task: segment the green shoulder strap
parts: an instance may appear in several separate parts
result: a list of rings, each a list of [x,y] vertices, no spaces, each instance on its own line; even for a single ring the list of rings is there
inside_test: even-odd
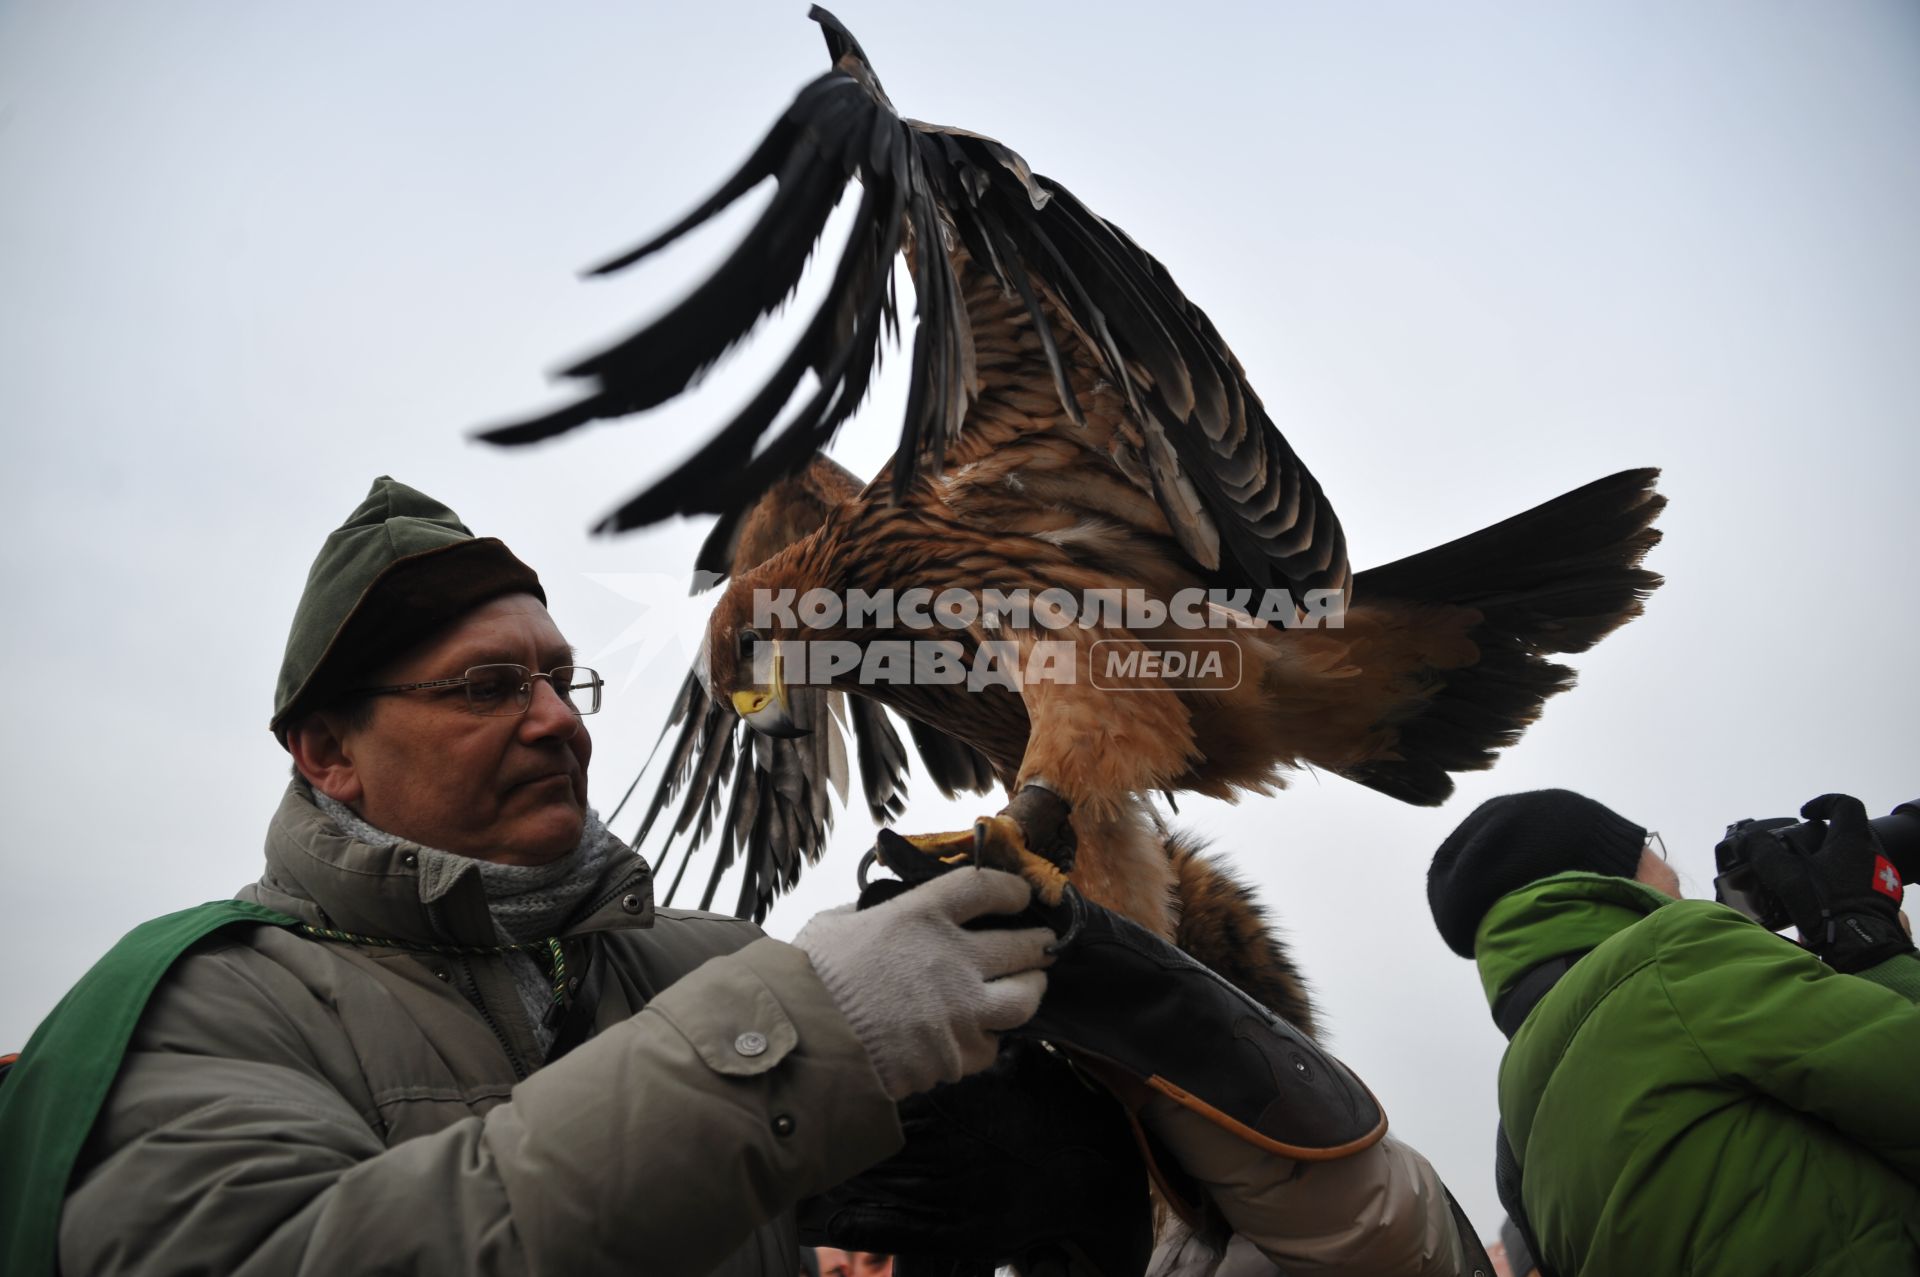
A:
[[[55,1273],[59,1213],[75,1163],[120,1066],[137,1022],[162,976],[189,947],[220,928],[241,923],[298,926],[300,920],[247,902],[222,899],[149,921],[133,929],[82,977],[39,1026],[0,1086],[0,1271],[23,1276]]]

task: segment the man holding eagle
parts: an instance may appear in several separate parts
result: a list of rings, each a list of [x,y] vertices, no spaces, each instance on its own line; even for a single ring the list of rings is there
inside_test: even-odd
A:
[[[736,175],[674,228],[602,269],[639,261],[772,177],[775,196],[733,254],[667,316],[569,371],[592,384],[577,403],[487,437],[522,444],[675,397],[793,290],[828,214],[855,178],[861,199],[825,299],[766,386],[708,444],[602,526],[632,528],[680,513],[720,516],[696,566],[729,579],[673,716],[681,728],[641,837],[677,797],[676,830],[721,846],[713,877],[744,861],[739,913],[758,918],[819,851],[850,772],[846,722],[876,824],[901,816],[907,755],[888,715],[899,713],[937,786],[1008,797],[967,832],[880,839],[877,858],[897,875],[780,946],[730,918],[654,909],[652,875],[586,805],[587,715],[599,706],[599,675],[575,663],[531,570],[431,498],[384,477],[317,558],[289,643],[272,725],[296,764],[258,885],[135,931],[48,1019],[0,1093],[9,1258],[22,1271],[501,1271],[780,1271],[798,1198],[837,1244],[930,1217],[925,1254],[973,1265],[1040,1260],[1029,1236],[994,1254],[955,1249],[1013,1226],[1011,1213],[968,1215],[955,1150],[1042,1206],[1062,1189],[1048,1154],[1135,1133],[1141,1160],[1165,1202],[1214,1247],[1237,1231],[1277,1263],[1382,1273],[1477,1272],[1473,1235],[1423,1158],[1392,1139],[1366,1087],[1312,1042],[1314,1008],[1249,895],[1159,818],[1152,795],[1268,793],[1306,764],[1416,803],[1442,802],[1455,771],[1488,766],[1573,676],[1558,663],[1632,617],[1659,579],[1641,568],[1661,504],[1650,470],[1616,474],[1432,551],[1356,573],[1330,501],[1269,419],[1226,344],[1158,262],[999,142],[898,117],[852,34],[818,8],[833,68],[806,87]],[[799,644],[912,642],[909,629],[756,613],[756,599],[912,591],[1146,599],[1145,613],[950,626],[961,654],[1059,644],[1071,677],[965,683],[789,678]],[[864,484],[820,452],[860,403],[897,316],[892,268],[905,255],[917,296],[910,399],[893,462]],[[1112,1277],[1141,1268],[1145,1191],[1136,1187],[1045,1234],[1067,1266]],[[1186,639],[1174,602],[1200,591],[1238,677],[1180,686],[1136,659],[1116,689],[1094,654],[1157,652]],[[1338,598],[1340,626],[1303,624],[1314,596]],[[817,388],[776,426],[809,371]]]

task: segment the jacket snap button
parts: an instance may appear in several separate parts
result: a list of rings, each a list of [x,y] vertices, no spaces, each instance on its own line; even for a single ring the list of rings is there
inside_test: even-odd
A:
[[[743,1056],[754,1057],[764,1053],[768,1046],[767,1038],[758,1032],[748,1031],[740,1034],[735,1040],[734,1046],[737,1052]]]
[[[639,913],[643,907],[641,898],[636,894],[630,893],[623,896],[620,902],[622,908],[628,913]]]
[[[404,852],[401,857],[402,864],[408,867],[416,867],[418,859],[417,854],[412,852]]]
[[[772,1120],[772,1129],[777,1136],[785,1137],[791,1135],[795,1128],[794,1118],[786,1114],[779,1114]]]
[[[442,981],[450,981],[450,973],[444,968],[434,969],[435,976]]]

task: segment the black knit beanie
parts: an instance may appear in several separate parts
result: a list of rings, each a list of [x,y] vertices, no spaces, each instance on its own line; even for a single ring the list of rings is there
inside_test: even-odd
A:
[[[1632,878],[1636,872],[1647,838],[1647,831],[1592,799],[1571,791],[1551,789],[1497,797],[1484,802],[1445,839],[1429,868],[1428,897],[1435,923],[1450,949],[1464,957],[1472,957],[1476,930],[1488,910],[1500,897],[1540,879],[1573,869]]]

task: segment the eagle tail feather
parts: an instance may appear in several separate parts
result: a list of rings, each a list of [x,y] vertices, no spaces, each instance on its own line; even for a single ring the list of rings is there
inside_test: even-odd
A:
[[[1478,659],[1462,667],[1418,671],[1419,694],[1395,708],[1390,754],[1340,769],[1349,778],[1412,804],[1439,805],[1453,790],[1452,772],[1484,769],[1537,718],[1546,699],[1574,685],[1574,672],[1550,656],[1583,651],[1638,614],[1663,578],[1640,565],[1662,534],[1652,525],[1667,500],[1654,489],[1659,470],[1645,467],[1608,476],[1499,523],[1421,553],[1358,574],[1353,581],[1355,607],[1392,608],[1395,604],[1444,609],[1459,616]]]

